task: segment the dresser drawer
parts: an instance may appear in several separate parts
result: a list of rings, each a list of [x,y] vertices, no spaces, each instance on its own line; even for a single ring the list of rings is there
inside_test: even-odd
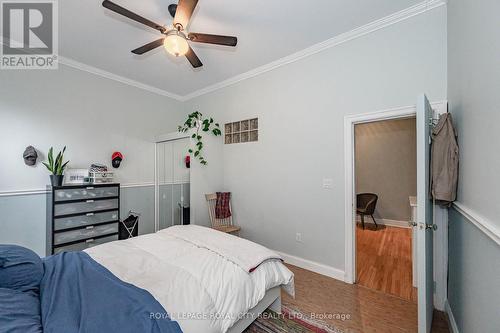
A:
[[[60,232],[54,234],[54,245],[57,245],[76,241],[84,239],[97,237],[118,232],[118,223],[112,223],[104,225],[96,226],[89,226],[85,228],[70,231]]]
[[[66,246],[58,247],[54,249],[54,254],[56,254],[62,252],[77,251],[81,251],[91,247],[109,242],[118,240],[118,235],[114,235],[112,236],[104,237],[96,239],[92,239],[78,243]]]
[[[119,217],[118,211],[109,211],[111,212],[93,213],[88,213],[84,215],[62,218],[54,218],[54,230],[56,231],[78,227],[81,227],[89,225],[102,223],[107,222],[118,221]]]
[[[118,209],[119,199],[107,199],[105,200],[87,200],[82,202],[66,203],[59,203],[54,206],[54,215],[57,216],[73,214],[77,214],[91,212],[114,209]]]
[[[55,202],[60,202],[72,200],[80,200],[100,198],[115,197],[119,196],[119,189],[117,186],[101,187],[97,187],[89,186],[84,188],[66,189],[61,189],[55,190],[54,197]]]

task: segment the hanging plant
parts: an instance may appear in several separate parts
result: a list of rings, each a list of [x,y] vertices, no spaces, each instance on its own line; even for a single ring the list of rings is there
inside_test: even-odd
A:
[[[197,131],[190,137],[196,141],[194,148],[190,148],[188,151],[189,153],[194,155],[195,159],[196,157],[203,166],[208,164],[206,160],[203,156],[201,152],[203,148],[203,138],[202,133],[211,133],[215,136],[220,136],[222,133],[219,124],[214,122],[213,118],[205,118],[204,120],[202,113],[197,111],[188,115],[188,119],[185,121],[184,125],[178,127],[178,131],[184,133],[194,128]]]

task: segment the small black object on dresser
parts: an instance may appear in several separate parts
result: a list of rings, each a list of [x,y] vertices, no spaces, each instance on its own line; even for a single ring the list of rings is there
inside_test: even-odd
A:
[[[59,253],[65,251],[79,251],[103,243],[118,240],[118,226],[120,219],[120,185],[116,183],[73,185],[63,186],[48,186],[49,192],[47,199],[47,255]]]

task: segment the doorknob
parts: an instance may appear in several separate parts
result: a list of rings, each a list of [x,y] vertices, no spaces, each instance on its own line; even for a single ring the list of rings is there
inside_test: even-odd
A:
[[[426,224],[426,229],[433,229],[431,230],[436,231],[438,228],[439,227],[435,224]]]

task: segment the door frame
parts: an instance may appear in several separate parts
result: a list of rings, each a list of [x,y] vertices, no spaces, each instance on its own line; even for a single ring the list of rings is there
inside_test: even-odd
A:
[[[356,280],[356,217],[354,204],[356,200],[355,181],[355,164],[354,129],[355,125],[360,124],[386,120],[411,118],[416,116],[416,105],[401,107],[361,114],[348,115],[344,117],[344,151],[345,173],[345,268],[344,281],[350,284],[354,284]],[[438,228],[434,238],[434,278],[436,282],[436,288],[434,298],[435,307],[440,310],[444,310],[444,304],[447,296],[446,292],[447,288],[447,259],[448,255],[447,242],[448,237],[447,222],[447,212],[443,208],[436,216]],[[431,105],[437,115],[447,112],[447,101],[432,102]]]
[[[155,192],[154,199],[154,220],[155,232],[159,231],[159,208],[158,204],[159,194],[158,168],[158,144],[189,138],[191,143],[192,130],[187,132],[174,132],[161,135],[158,135],[155,140],[154,159],[154,194]]]

